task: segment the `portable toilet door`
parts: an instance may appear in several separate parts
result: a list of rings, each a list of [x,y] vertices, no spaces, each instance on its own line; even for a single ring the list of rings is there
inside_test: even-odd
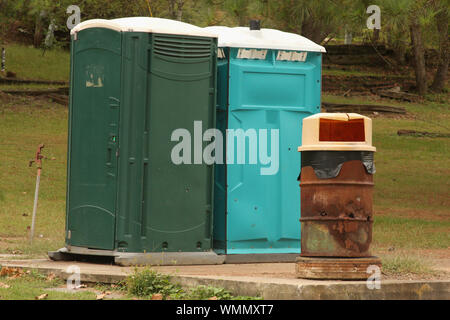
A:
[[[118,30],[98,26],[78,32],[73,33],[71,47],[71,77],[69,115],[67,209],[66,226],[66,244],[74,246],[113,250],[115,245],[115,230],[117,211],[117,173],[118,161],[116,154],[118,147],[119,124],[120,120],[119,107],[121,94],[122,35]]]
[[[68,176],[66,234],[66,244],[69,252],[89,254],[94,251],[105,250],[104,254],[159,252],[211,252],[212,230],[213,166],[205,164],[174,163],[171,154],[177,142],[171,136],[177,128],[192,133],[195,121],[201,121],[204,128],[214,128],[215,119],[216,64],[217,37],[200,28],[189,24],[165,19],[136,17],[110,20],[96,19],[83,22],[72,29],[71,64],[71,92],[69,116]]]
[[[251,30],[245,27],[228,28],[219,26],[204,28],[218,35],[218,85],[217,126],[227,138],[226,149],[227,156],[224,165],[216,165],[215,171],[214,249],[219,253],[227,255],[227,261],[241,261],[292,258],[300,253],[300,200],[297,177],[300,171],[300,157],[296,149],[301,141],[301,127],[303,118],[320,111],[321,85],[321,55],[326,49],[299,35],[271,29]]]

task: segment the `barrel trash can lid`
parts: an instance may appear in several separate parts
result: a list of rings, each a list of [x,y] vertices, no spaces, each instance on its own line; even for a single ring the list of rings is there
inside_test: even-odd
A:
[[[365,116],[354,113],[319,113],[303,119],[302,136],[302,145],[298,147],[298,151],[318,151],[322,150],[333,151],[376,151],[376,148],[372,146],[372,120]]]

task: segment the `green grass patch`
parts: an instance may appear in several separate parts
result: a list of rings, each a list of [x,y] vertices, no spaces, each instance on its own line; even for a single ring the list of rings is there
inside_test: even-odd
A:
[[[146,268],[140,269],[136,268],[133,274],[127,277],[127,279],[121,285],[132,295],[149,299],[155,294],[162,294],[163,299],[180,300],[206,300],[211,298],[215,298],[218,300],[259,300],[259,297],[239,296],[235,296],[229,291],[222,288],[201,285],[188,289],[184,289],[181,285],[174,283],[170,275],[162,274],[150,268]]]
[[[135,272],[126,279],[125,283],[129,293],[141,297],[147,297],[151,298],[152,295],[157,294],[162,294],[165,298],[181,294],[183,291],[180,286],[175,285],[170,282],[170,276],[161,274],[155,271],[148,268],[144,268],[146,269],[140,270],[136,269]]]
[[[46,50],[44,54],[43,49],[37,49],[32,46],[27,46],[15,44],[6,44],[6,70],[16,73],[17,77],[23,79],[57,80],[61,80],[68,81],[70,70],[70,51],[59,49]]]
[[[45,300],[92,300],[96,298],[96,295],[92,292],[86,292],[88,291],[69,293],[71,292],[63,292],[51,290],[56,287],[59,287],[65,283],[58,279],[48,280],[46,276],[33,271],[32,272],[23,274],[23,275],[17,278],[0,277],[0,283],[4,284],[0,286],[0,300],[34,300],[43,294],[48,294]]]
[[[382,258],[382,268],[384,273],[389,274],[433,274],[434,272],[430,266],[426,263],[417,257],[408,256],[404,255],[398,255],[396,256],[387,256]]]
[[[0,236],[2,240],[0,244],[0,252],[10,253],[14,251],[27,254],[44,254],[48,250],[54,250],[63,246],[65,218],[65,192],[67,133],[67,109],[44,99],[20,97],[13,97],[6,100],[0,100],[0,162],[0,178],[2,182],[0,186]],[[40,143],[45,143],[43,166],[38,202],[35,239],[32,246],[29,245],[28,237],[33,205],[36,179],[36,167],[28,167],[29,160],[33,159],[37,148]]]
[[[0,90],[29,90],[50,89],[57,89],[61,87],[64,87],[64,85],[51,84],[38,84],[34,83],[30,84],[21,84],[23,83],[17,84],[6,84],[2,83],[1,85],[0,83]]]
[[[400,218],[393,216],[375,216],[373,227],[373,244],[382,247],[392,246],[398,248],[403,248],[444,249],[450,247],[450,221],[432,221],[424,219],[412,218]]]
[[[161,294],[164,300],[206,300],[212,298],[219,300],[262,300],[258,297],[240,296],[235,296],[227,289],[201,285],[187,289],[182,288],[179,284],[173,283],[171,276],[158,273],[150,268],[146,268],[140,269],[136,268],[135,272],[129,276],[121,283],[112,285],[101,284],[81,290],[68,291],[63,280],[53,277],[51,278],[34,270],[26,271],[20,271],[20,276],[16,277],[12,276],[4,276],[0,277],[0,300],[33,300],[42,295],[47,295],[44,300],[96,300],[100,292],[107,293],[103,299],[118,299],[122,300],[135,299],[151,299],[154,294]]]
[[[324,68],[322,72],[323,75],[332,76],[355,76],[359,77],[370,76],[380,76],[380,75],[374,72],[370,72],[366,71],[351,69],[346,70],[334,69],[330,69]]]

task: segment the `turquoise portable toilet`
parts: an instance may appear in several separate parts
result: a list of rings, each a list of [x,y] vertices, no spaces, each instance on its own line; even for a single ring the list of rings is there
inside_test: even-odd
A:
[[[300,155],[297,149],[302,140],[302,119],[320,111],[321,105],[321,66],[323,47],[299,35],[278,30],[241,27],[233,28],[217,26],[204,28],[218,35],[218,83],[216,125],[226,139],[224,164],[216,163],[215,170],[213,247],[217,253],[226,255],[226,262],[291,261],[300,253],[300,197],[297,178],[300,171]]]

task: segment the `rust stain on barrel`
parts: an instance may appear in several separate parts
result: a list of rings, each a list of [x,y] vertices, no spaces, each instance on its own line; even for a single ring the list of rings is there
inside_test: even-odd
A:
[[[330,179],[318,179],[312,167],[303,167],[301,175],[301,218],[302,256],[366,257],[370,256],[369,248],[372,240],[372,226],[373,222],[372,211],[373,189],[373,175],[367,173],[361,161],[353,160],[344,163],[338,176]],[[320,240],[317,231],[319,226],[328,230],[327,234],[320,233]]]

